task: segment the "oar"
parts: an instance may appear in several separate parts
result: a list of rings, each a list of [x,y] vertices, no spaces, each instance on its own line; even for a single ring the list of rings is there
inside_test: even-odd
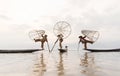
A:
[[[50,52],[52,52],[54,47],[55,47],[56,42],[57,44],[58,39],[57,39],[52,48]]]
[[[49,52],[50,52],[50,49],[48,41],[47,44]]]
[[[54,47],[55,47],[55,43],[56,44],[55,42],[50,52],[52,52]]]
[[[79,47],[80,43],[78,43],[78,46],[77,51],[79,51]]]

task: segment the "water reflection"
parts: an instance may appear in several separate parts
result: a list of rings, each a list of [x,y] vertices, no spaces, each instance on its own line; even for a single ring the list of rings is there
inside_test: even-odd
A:
[[[80,61],[81,59],[81,64],[79,65],[86,67],[88,67],[88,57],[87,53],[84,53],[83,57],[81,57]]]
[[[85,52],[81,58],[80,59],[81,73],[88,76],[96,76],[95,73],[97,69],[96,68],[94,60],[94,55],[93,54],[89,52]]]
[[[36,60],[38,60],[36,64],[34,64],[35,66],[34,71],[33,69],[34,73],[35,73],[38,74],[34,76],[44,76],[44,72],[46,72],[46,65],[44,61],[44,57],[43,53],[40,53],[40,57]]]
[[[96,65],[95,63],[96,63],[95,59],[96,57],[94,53],[88,52],[81,53],[81,56],[80,54],[78,58],[77,53],[78,52],[73,51],[75,52],[69,51],[71,52],[67,53],[54,52],[51,54],[43,52],[39,54],[39,56],[35,62],[36,62],[38,63],[34,64],[34,75],[32,76],[96,76],[100,75],[101,71],[100,73],[99,70]]]
[[[63,58],[63,54],[65,53],[59,53],[59,62],[57,67],[58,69],[58,76],[64,76],[64,69]]]

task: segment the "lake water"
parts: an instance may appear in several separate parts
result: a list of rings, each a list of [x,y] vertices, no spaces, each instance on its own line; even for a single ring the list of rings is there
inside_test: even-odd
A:
[[[57,50],[50,53],[47,51],[43,51],[25,54],[0,54],[0,76],[120,76],[120,53],[118,52],[112,52],[96,53],[88,52],[84,50],[75,51],[73,50],[69,51],[65,53],[59,53]]]

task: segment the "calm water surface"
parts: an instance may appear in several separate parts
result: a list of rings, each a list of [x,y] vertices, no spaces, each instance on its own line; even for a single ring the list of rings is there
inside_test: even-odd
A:
[[[47,51],[42,51],[29,54],[0,54],[0,76],[114,76],[120,76],[120,53],[118,52],[100,53],[96,53],[88,52],[84,50],[76,51],[72,50],[65,53],[59,53],[58,51],[54,51],[51,53],[50,53]]]

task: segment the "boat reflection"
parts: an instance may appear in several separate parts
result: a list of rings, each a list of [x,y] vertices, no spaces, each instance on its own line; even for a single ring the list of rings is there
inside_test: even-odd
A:
[[[57,66],[58,70],[58,76],[65,76],[65,72],[64,69],[65,71],[64,65],[64,61],[63,56],[67,54],[65,53],[63,53],[59,52],[59,61]]]
[[[36,64],[34,64],[35,67],[33,71],[35,76],[44,76],[44,72],[46,72],[46,64],[44,62],[44,58],[43,53],[40,53],[40,57],[36,60],[38,60]]]
[[[96,76],[95,73],[97,69],[96,68],[94,60],[94,55],[91,53],[87,52],[86,51],[80,59],[80,63],[81,71],[80,72],[85,75],[90,76]]]

